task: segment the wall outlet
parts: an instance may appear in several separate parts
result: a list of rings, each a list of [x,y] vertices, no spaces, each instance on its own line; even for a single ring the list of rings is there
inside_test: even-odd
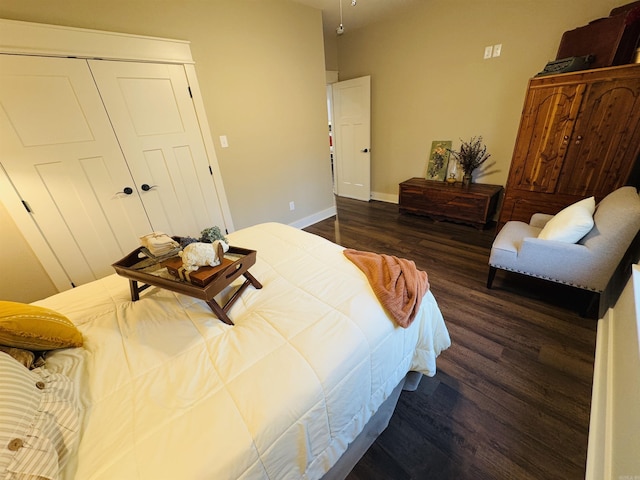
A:
[[[295,205],[294,201],[290,201],[289,204],[290,211],[294,211],[295,209]]]
[[[494,46],[486,46],[484,50],[484,59],[488,59],[492,57],[493,47]]]

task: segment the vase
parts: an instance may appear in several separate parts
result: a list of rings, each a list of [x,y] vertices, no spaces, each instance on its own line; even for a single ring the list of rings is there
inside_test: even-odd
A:
[[[472,182],[472,176],[470,173],[466,173],[463,175],[462,182],[462,186],[465,187],[469,187]]]

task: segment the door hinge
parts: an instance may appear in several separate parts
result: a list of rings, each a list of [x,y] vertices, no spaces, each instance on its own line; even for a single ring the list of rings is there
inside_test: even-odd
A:
[[[188,91],[190,98],[193,98],[192,92],[190,86],[188,86]]]
[[[28,204],[25,200],[21,200],[21,201],[23,205],[27,211],[29,213],[33,213],[33,212]]]
[[[208,168],[209,168],[210,175],[213,175],[212,168],[209,164]]]

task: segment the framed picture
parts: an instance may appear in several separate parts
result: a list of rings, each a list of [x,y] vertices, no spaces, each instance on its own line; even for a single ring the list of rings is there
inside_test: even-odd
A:
[[[451,149],[452,145],[452,141],[448,140],[446,141],[433,141],[427,165],[426,178],[428,180],[433,180],[444,181],[446,178],[450,154],[448,149]]]

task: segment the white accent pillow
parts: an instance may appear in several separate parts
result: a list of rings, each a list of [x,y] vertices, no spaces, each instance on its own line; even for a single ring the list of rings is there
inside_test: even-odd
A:
[[[537,237],[541,239],[552,240],[570,243],[576,243],[586,235],[593,228],[594,224],[593,215],[595,211],[595,199],[593,196],[575,203],[558,212],[543,228]]]

